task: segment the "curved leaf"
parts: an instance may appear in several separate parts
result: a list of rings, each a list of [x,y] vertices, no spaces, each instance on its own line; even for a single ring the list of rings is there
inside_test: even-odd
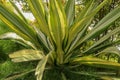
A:
[[[43,57],[41,61],[39,61],[39,62],[36,69],[35,74],[37,76],[37,80],[42,80],[43,73],[45,69],[46,63],[47,63],[48,55],[44,57]]]
[[[27,0],[29,5],[30,5],[30,8],[33,14],[36,19],[39,26],[36,26],[37,28],[41,30],[44,34],[50,37],[49,32],[48,25],[45,18],[45,8],[44,4],[42,0]]]
[[[120,63],[113,62],[101,59],[96,57],[89,56],[85,56],[83,57],[79,57],[72,60],[72,64],[80,64],[81,66],[81,64],[95,67],[103,68],[112,69],[119,70],[120,68]]]
[[[107,3],[108,0],[104,0],[102,3],[99,4],[96,8],[93,8],[93,5],[95,5],[93,4],[94,3],[94,0],[92,0],[89,2],[90,4],[87,5],[89,6],[88,10],[86,10],[86,13],[84,13],[79,17],[80,19],[78,19],[78,21],[74,22],[74,25],[72,25],[72,27],[69,29],[69,43],[72,43],[73,40],[76,38],[77,35],[80,31],[82,31],[82,29],[84,28],[84,26],[86,26],[89,22],[96,14]],[[89,10],[91,13],[89,15],[86,15],[87,13],[89,13]],[[92,11],[91,8],[93,8]],[[80,18],[81,16],[82,18]],[[89,9],[90,8],[90,10]],[[84,17],[84,16],[86,16]],[[87,11],[88,11],[88,12]],[[72,36],[72,37],[71,36]],[[85,41],[85,40],[84,41]],[[81,42],[82,42],[82,41]]]
[[[5,39],[3,40],[7,39],[11,39],[23,45],[23,46],[27,46],[25,45],[32,47],[30,48],[36,49],[36,47],[29,41],[24,40],[24,39],[15,33],[13,32],[7,32],[7,33],[0,35],[0,39]]]
[[[26,19],[19,9],[15,4],[13,1],[9,0],[10,2],[17,12],[26,23],[28,23]]]
[[[98,23],[95,27],[95,28],[91,30],[88,34],[88,35],[85,36],[79,43],[79,44],[87,40],[97,36],[98,35],[109,27],[111,27],[109,25],[113,22],[120,17],[120,6],[116,8],[108,14],[99,22]]]
[[[0,5],[0,19],[6,24],[13,30],[18,34],[24,38],[28,40],[35,40],[36,38],[35,37],[35,33],[33,29],[33,27],[32,27],[26,23],[18,16],[12,11],[8,9],[1,4]]]
[[[83,52],[83,53],[87,53],[88,51],[92,49],[106,40],[111,36],[114,35],[114,34],[119,32],[120,31],[120,27],[118,27],[116,28],[110,32],[108,33],[99,40],[88,49]]]
[[[99,55],[104,54],[111,53],[118,55],[120,58],[120,50],[116,47],[109,47],[100,52],[95,55]]]

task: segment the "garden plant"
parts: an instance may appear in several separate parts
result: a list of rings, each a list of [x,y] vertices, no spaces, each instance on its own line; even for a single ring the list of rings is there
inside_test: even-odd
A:
[[[93,24],[92,22],[95,16],[102,7],[107,4],[110,0],[103,0],[100,4],[96,4],[95,0],[89,0],[86,5],[79,13],[75,13],[75,0],[69,0],[65,2],[63,2],[60,0],[49,0],[49,2],[47,6],[42,0],[27,0],[28,3],[31,11],[33,14],[35,18],[35,22],[33,23],[29,23],[29,22],[19,10],[16,6],[12,1],[10,1],[12,6],[14,7],[17,12],[16,14],[13,10],[11,10],[6,6],[4,4],[0,3],[0,18],[7,26],[13,30],[13,32],[9,32],[2,35],[0,35],[0,39],[12,39],[22,45],[28,48],[24,49],[14,52],[8,56],[14,61],[12,62],[21,62],[32,61],[37,60],[38,62],[36,69],[20,74],[23,75],[33,71],[35,71],[36,79],[39,80],[73,80],[75,75],[85,75],[95,77],[99,79],[106,79],[110,80],[112,79],[116,79],[115,76],[107,75],[100,74],[99,71],[89,73],[84,71],[80,69],[83,65],[87,67],[101,68],[107,70],[105,70],[108,75],[107,69],[119,70],[120,70],[120,64],[115,61],[108,61],[99,57],[100,56],[104,54],[108,54],[110,53],[114,54],[118,57],[117,60],[118,60],[120,56],[120,52],[119,50],[115,45],[115,44],[120,43],[120,39],[115,39],[115,40],[111,42],[107,42],[108,39],[112,36],[120,32],[120,27],[117,27],[112,30],[111,30],[103,36],[101,36],[99,40],[96,40],[97,37],[101,35],[104,31],[110,28],[112,23],[120,17],[120,6],[118,6],[113,10],[109,13],[96,24]],[[45,77],[44,74],[52,74],[50,73],[54,71],[59,75],[56,75],[61,77],[56,78],[54,77],[51,79]],[[12,80],[17,78],[15,77],[19,77],[18,75],[14,75],[14,76],[9,77],[5,80]],[[69,74],[74,74],[72,78]],[[80,76],[78,80],[82,80]]]

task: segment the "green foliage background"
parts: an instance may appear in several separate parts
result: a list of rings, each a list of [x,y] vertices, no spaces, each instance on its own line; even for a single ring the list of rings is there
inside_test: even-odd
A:
[[[13,41],[9,40],[0,40],[0,80],[4,80],[5,77],[6,79],[6,77],[11,75],[15,75],[22,72],[26,71],[30,71],[28,70],[33,69],[35,64],[31,63],[33,62],[20,63],[16,63],[12,62],[8,56],[8,54],[10,54],[12,52],[23,49],[24,48],[26,48],[17,43]],[[6,25],[2,22],[0,20],[0,26],[3,26],[1,27],[0,28],[0,34],[1,34],[12,31],[13,30],[11,30],[6,26],[8,25]],[[27,74],[26,76],[23,76],[18,79],[15,80],[27,80],[25,79],[30,80],[35,80],[35,78],[34,73],[29,73],[31,74]],[[31,76],[32,75],[34,76]]]

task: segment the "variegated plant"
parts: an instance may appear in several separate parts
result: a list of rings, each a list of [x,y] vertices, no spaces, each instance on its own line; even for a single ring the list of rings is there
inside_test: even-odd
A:
[[[119,56],[120,56],[120,52],[116,47],[111,45],[118,43],[120,40],[114,41],[110,43],[104,44],[105,41],[110,37],[115,34],[119,32],[120,32],[120,27],[117,27],[113,30],[102,37],[97,41],[94,40],[95,38],[110,27],[109,25],[113,22],[120,17],[120,5],[108,14],[100,21],[95,25],[93,27],[91,31],[87,29],[91,26],[91,22],[97,13],[109,0],[103,0],[103,2],[96,6],[95,1],[96,0],[90,0],[83,10],[82,11],[76,15],[75,12],[74,5],[75,7],[75,0],[69,0],[64,4],[59,0],[49,0],[49,2],[47,6],[42,0],[27,0],[31,10],[36,20],[35,24],[30,24],[21,13],[12,1],[11,3],[15,8],[17,12],[17,14],[16,14],[11,10],[7,8],[4,4],[0,4],[0,19],[12,29],[15,33],[7,33],[0,36],[1,39],[12,39],[27,47],[29,46],[29,49],[27,49],[15,52],[14,53],[9,55],[12,60],[12,61],[17,62],[29,61],[34,60],[39,60],[39,62],[36,68],[35,75],[37,76],[37,80],[42,80],[43,73],[46,69],[47,67],[50,68],[56,69],[56,66],[58,69],[56,70],[67,69],[71,72],[73,72],[70,67],[75,68],[79,66],[84,65],[103,68],[111,69],[115,69],[119,70],[120,68],[120,64],[115,62],[112,62],[98,58],[96,55],[100,55],[102,53],[114,53]],[[63,80],[67,80],[66,76],[64,72],[60,71],[63,78]],[[92,42],[88,47],[87,43]],[[80,71],[79,71],[75,73],[80,73]],[[101,77],[100,75],[96,77]],[[95,74],[94,77],[96,76]]]

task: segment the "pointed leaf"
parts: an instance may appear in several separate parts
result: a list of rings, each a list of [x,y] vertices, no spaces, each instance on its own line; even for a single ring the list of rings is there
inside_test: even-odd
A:
[[[105,0],[95,8],[93,8],[94,6],[94,0],[91,0],[85,9],[84,11],[83,9],[83,13],[82,11],[80,15],[82,15],[77,17],[75,23],[74,21],[74,26],[73,24],[69,30],[69,34],[68,45],[70,45],[76,38],[79,32],[81,32],[86,25],[88,25],[89,21],[94,18],[94,17],[99,10],[107,3],[107,0]],[[81,40],[81,42],[80,45],[82,42]],[[91,14],[88,14],[89,13]]]
[[[8,39],[10,39],[15,41],[23,45],[24,46],[29,46],[34,49],[36,49],[36,47],[29,41],[24,40],[24,39],[15,33],[13,32],[7,32],[7,33],[0,35],[0,39],[5,39],[3,40]]]
[[[58,42],[60,42],[64,39],[66,31],[66,23],[67,25],[66,21],[65,12],[63,10],[62,3],[60,1],[52,0],[50,2],[50,7],[49,22],[49,28],[54,41],[56,42],[54,43],[58,44]]]
[[[73,22],[75,15],[75,0],[68,0],[68,1],[65,7],[66,17],[67,15],[67,22],[69,28],[70,26]]]
[[[95,55],[98,55],[110,53],[116,54],[116,55],[120,56],[120,50],[116,47],[109,47],[100,52]]]
[[[45,35],[49,36],[49,32],[47,23],[45,17],[45,8],[44,4],[42,0],[27,0],[29,5],[30,5],[30,8],[33,14],[36,19],[39,26],[35,26],[42,31]]]
[[[120,27],[118,27],[116,28],[110,32],[108,33],[99,40],[88,49],[82,53],[85,53],[92,49],[106,40],[111,36],[118,32],[120,32]]]
[[[4,5],[0,4],[0,19],[6,24],[13,30],[18,34],[24,38],[28,40],[35,40],[36,38],[35,37],[35,33],[33,29],[33,27],[32,27],[27,24],[17,15],[12,11],[6,8]]]
[[[86,17],[83,17],[79,19],[77,19],[79,20],[75,22],[74,25],[73,24],[69,31],[69,39],[71,43],[76,37],[76,36],[78,33],[79,32],[82,30],[87,23],[88,22],[89,24],[89,20],[91,20],[96,14],[107,2],[107,0],[105,0],[95,8],[93,9],[91,13],[90,13],[91,14],[86,16],[86,14],[81,15]],[[90,10],[88,8],[88,11],[90,11],[92,10],[91,9],[93,6],[94,1],[92,0],[90,2],[90,4],[88,4],[90,9]],[[71,38],[71,36],[72,36],[72,37]],[[71,40],[72,40],[72,41],[71,42]],[[88,13],[89,13],[89,12],[88,12]]]
[[[111,27],[109,25],[113,22],[120,17],[120,6],[116,8],[108,14],[106,15],[108,16],[106,16],[97,24],[93,30],[90,31],[92,32],[87,33],[90,35],[87,35],[83,38],[85,39],[81,39],[83,40],[79,42],[81,43],[96,36],[98,35],[109,27]]]
[[[12,61],[17,62],[29,61],[34,60],[38,60],[42,59],[44,55],[42,51],[34,50],[28,49],[24,49],[26,50],[21,50],[13,53],[8,56],[13,59],[12,60]]]
[[[10,2],[17,12],[26,23],[27,23],[27,20],[26,19],[18,8],[13,1],[10,0]]]
[[[105,60],[95,57],[90,56],[86,56],[84,57],[80,57],[73,60],[72,63],[75,64],[76,63],[81,65],[82,64],[90,66],[102,68],[113,69],[118,69],[116,70],[120,69],[120,64],[118,63]]]
[[[47,38],[39,29],[35,28],[39,41],[41,41],[42,45],[43,44],[49,51],[50,49]],[[52,47],[52,44],[51,45]]]
[[[120,40],[116,40],[114,41],[105,43],[107,44],[102,44],[98,46],[97,46],[93,49],[89,52],[92,53],[93,53],[99,50],[104,49],[107,47],[113,46],[115,44],[119,44],[120,42]]]
[[[42,60],[38,63],[35,73],[36,77],[37,75],[37,80],[42,80],[43,73],[45,69],[46,63],[47,63],[48,55],[42,58]]]
[[[17,33],[11,32],[7,32],[7,33],[0,35],[0,39],[11,39],[9,38],[14,39],[22,40],[24,39],[16,34]]]
[[[61,1],[51,0],[50,1],[50,5],[49,3],[50,10],[49,19],[48,17],[49,21],[49,28],[52,38],[54,41],[57,48],[56,53],[57,51],[57,56],[58,56],[60,57],[56,59],[58,59],[58,63],[61,63],[63,60],[63,56],[62,43],[65,36],[66,30],[66,24],[65,11],[64,13]]]

